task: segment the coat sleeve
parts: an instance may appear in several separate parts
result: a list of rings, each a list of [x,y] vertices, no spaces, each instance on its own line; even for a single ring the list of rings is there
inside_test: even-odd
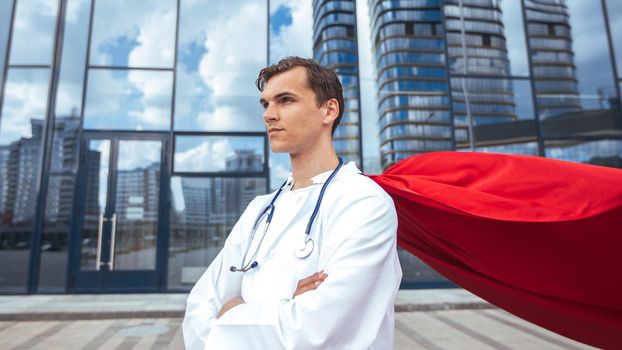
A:
[[[243,304],[233,308],[214,323],[205,349],[239,349],[262,348],[278,349],[341,348],[368,348],[376,339],[385,318],[393,313],[394,301],[401,277],[401,272],[396,251],[396,235],[397,221],[393,203],[385,193],[380,192],[334,206],[327,222],[330,232],[325,234],[326,240],[321,247],[325,265],[321,266],[329,276],[316,290],[304,293],[290,300],[278,300]],[[393,339],[387,339],[388,344],[392,344]]]
[[[240,297],[241,273],[233,273],[229,271],[230,266],[226,262],[241,261],[240,244],[242,234],[241,228],[244,217],[243,215],[235,225],[228,237],[223,248],[209,266],[192,289],[187,299],[186,311],[182,326],[183,337],[186,349],[198,350],[205,348],[205,342],[213,325],[217,319],[217,315],[224,303],[234,297]]]

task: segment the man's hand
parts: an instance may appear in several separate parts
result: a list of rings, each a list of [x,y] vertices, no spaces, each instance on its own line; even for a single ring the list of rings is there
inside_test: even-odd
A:
[[[235,297],[226,302],[222,307],[220,311],[217,316],[217,318],[219,318],[223,315],[229,310],[236,306],[244,303],[244,300],[238,297]]]
[[[314,290],[324,281],[327,276],[328,275],[321,270],[303,279],[298,282],[296,291],[294,293],[293,297],[295,297],[310,290]]]

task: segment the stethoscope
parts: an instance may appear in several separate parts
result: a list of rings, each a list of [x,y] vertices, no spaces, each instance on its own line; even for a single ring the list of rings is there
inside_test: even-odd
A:
[[[250,238],[245,251],[240,268],[233,266],[229,267],[231,272],[246,272],[259,266],[258,262],[255,259],[268,230],[275,211],[275,203],[288,181],[286,180],[281,186],[272,199],[268,206],[264,208],[257,218],[253,226]],[[319,210],[321,202],[327,187],[330,182],[337,173],[343,164],[343,160],[339,157],[339,163],[322,186],[320,193],[313,212],[308,222],[305,232],[305,238],[299,247],[294,248],[294,255],[300,259],[305,259],[313,252],[315,245],[313,240],[310,236],[311,229],[315,218]],[[261,221],[265,215],[267,215],[266,222],[260,241],[254,253],[247,263],[246,260],[258,227]]]

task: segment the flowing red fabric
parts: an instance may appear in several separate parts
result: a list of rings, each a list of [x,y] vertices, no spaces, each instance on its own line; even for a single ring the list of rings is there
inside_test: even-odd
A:
[[[392,196],[398,213],[398,244],[421,259],[448,279],[486,300],[520,317],[565,336],[601,348],[622,349],[622,170],[529,156],[452,152],[436,152],[413,156],[394,165],[381,175],[370,176]]]

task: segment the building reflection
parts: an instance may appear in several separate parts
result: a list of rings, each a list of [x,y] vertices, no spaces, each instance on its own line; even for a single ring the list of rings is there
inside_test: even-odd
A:
[[[578,90],[570,23],[566,1],[541,1],[525,0],[525,18],[531,58],[534,84],[538,102],[537,107],[540,118],[545,119],[551,116],[581,110],[580,96]]]
[[[29,248],[32,229],[35,212],[34,207],[37,197],[38,180],[43,144],[44,121],[39,119],[31,119],[31,136],[22,138],[0,147],[0,243],[4,249],[24,249]],[[45,220],[46,220],[46,234],[43,241],[43,248],[54,250],[67,245],[68,240],[67,231],[72,210],[73,192],[75,181],[72,177],[55,177],[48,185]],[[79,117],[75,116],[57,117],[54,131],[56,136],[52,148],[52,155],[56,169],[51,170],[60,172],[75,167],[78,147],[78,139]]]
[[[181,177],[180,193],[176,193],[173,187],[173,197],[180,199],[182,203],[175,203],[172,213],[171,234],[169,253],[169,285],[181,287],[194,283],[208,262],[212,260],[220,250],[241,213],[255,197],[264,194],[266,190],[266,179],[250,177]],[[231,173],[258,172],[263,169],[263,156],[254,150],[244,149],[234,150],[234,155],[226,159],[226,171]]]

